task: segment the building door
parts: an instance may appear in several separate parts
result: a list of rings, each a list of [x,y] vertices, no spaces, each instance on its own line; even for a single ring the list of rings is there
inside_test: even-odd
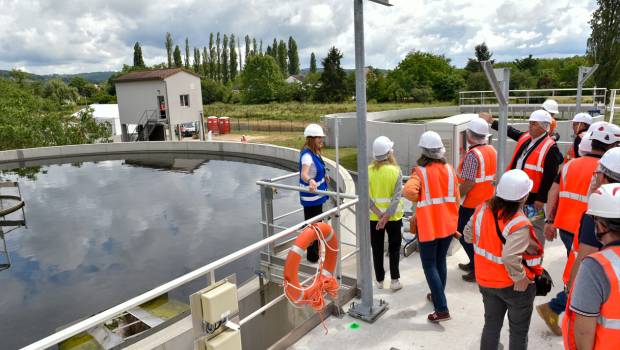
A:
[[[167,107],[165,101],[164,96],[157,96],[159,109],[159,115],[160,119],[167,119],[166,110],[167,112]]]

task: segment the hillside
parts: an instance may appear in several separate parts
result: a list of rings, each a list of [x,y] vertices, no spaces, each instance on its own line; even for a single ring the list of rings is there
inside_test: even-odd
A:
[[[68,83],[72,78],[77,77],[81,77],[93,83],[100,83],[107,80],[111,75],[116,72],[108,71],[106,72],[92,72],[72,74],[57,74],[41,75],[33,74],[29,73],[29,79],[35,81],[44,81],[56,78],[59,78]],[[11,70],[0,70],[0,77],[10,76]]]

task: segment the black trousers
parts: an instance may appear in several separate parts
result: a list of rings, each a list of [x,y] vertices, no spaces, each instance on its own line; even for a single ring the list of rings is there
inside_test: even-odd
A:
[[[307,249],[307,260],[312,263],[318,262],[319,258],[319,243],[316,239]],[[323,204],[315,206],[307,207],[303,207],[304,211],[304,219],[307,220],[323,213]]]
[[[481,340],[480,350],[494,350],[498,349],[500,335],[506,313],[508,313],[509,327],[509,350],[526,350],[528,347],[528,335],[536,292],[536,288],[534,284],[530,284],[526,291],[522,292],[515,292],[512,286],[505,288],[493,288],[479,287],[480,291],[482,295],[485,312],[485,320]]]
[[[383,230],[376,230],[377,221],[370,221],[370,229],[372,253],[376,280],[380,282],[384,280],[385,276],[384,264],[384,260],[383,256],[384,250],[385,233],[387,230],[388,238],[388,250],[390,270],[391,279],[400,279],[399,266],[400,249],[402,240],[402,235],[401,231],[402,225],[402,220],[388,222]]]

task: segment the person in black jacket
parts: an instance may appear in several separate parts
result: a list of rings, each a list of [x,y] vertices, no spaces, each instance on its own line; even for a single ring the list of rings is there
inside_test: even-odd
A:
[[[524,132],[508,125],[507,136],[517,142],[517,146],[507,169],[520,169],[525,171],[534,182],[534,188],[527,198],[525,211],[528,216],[537,218],[532,219],[537,238],[544,244],[545,240],[544,235],[544,208],[549,190],[558,172],[559,167],[563,161],[563,157],[555,142],[549,137],[548,133],[552,119],[550,114],[544,110],[537,110],[530,115],[528,132]],[[494,130],[498,130],[498,122],[492,120],[492,116],[481,112],[480,117],[486,120]],[[536,155],[540,155],[542,162],[537,161]],[[539,169],[538,164],[542,165]]]

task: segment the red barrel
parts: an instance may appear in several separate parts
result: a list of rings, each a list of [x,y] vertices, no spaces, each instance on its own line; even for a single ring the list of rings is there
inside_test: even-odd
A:
[[[219,120],[219,124],[221,133],[226,134],[230,133],[231,132],[231,128],[230,119],[227,117],[220,117]]]
[[[220,133],[220,129],[218,123],[218,118],[214,116],[211,116],[207,118],[207,127],[208,131],[210,131],[214,134],[218,134]]]

